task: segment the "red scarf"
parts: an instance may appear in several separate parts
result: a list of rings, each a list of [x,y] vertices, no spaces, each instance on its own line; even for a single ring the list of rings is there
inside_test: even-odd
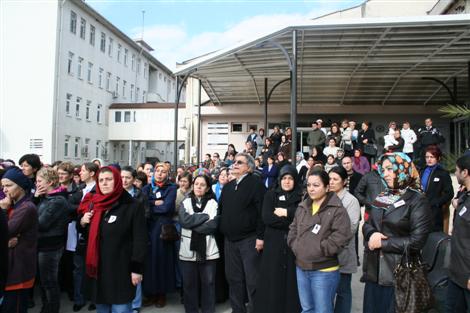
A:
[[[86,273],[91,277],[97,279],[98,275],[100,231],[100,224],[103,214],[112,207],[112,205],[116,203],[120,197],[123,191],[122,181],[118,170],[111,166],[101,167],[96,176],[97,178],[103,170],[111,170],[114,178],[114,188],[111,193],[104,195],[101,191],[97,182],[96,187],[96,194],[88,193],[81,202],[77,212],[82,215],[92,210],[94,212],[90,223],[86,259]]]

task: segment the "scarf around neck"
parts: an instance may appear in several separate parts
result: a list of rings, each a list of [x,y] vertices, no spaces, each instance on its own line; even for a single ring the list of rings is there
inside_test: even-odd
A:
[[[196,262],[202,263],[206,261],[206,249],[207,251],[206,235],[198,232],[192,229],[191,235],[190,246],[190,250],[195,251],[196,255]],[[199,213],[203,212],[209,200],[213,199],[214,197],[211,187],[209,190],[200,200],[194,194],[194,192],[191,192],[191,200],[192,206],[194,213]]]
[[[99,187],[99,184],[96,184],[96,193],[87,193],[78,208],[78,213],[82,215],[93,210],[93,215],[90,222],[86,258],[86,271],[87,275],[95,279],[98,277],[98,267],[100,255],[100,225],[103,215],[116,203],[117,203],[124,190],[120,175],[117,169],[111,166],[101,167],[96,176],[99,177],[99,174],[105,170],[112,172],[114,180],[114,188],[112,192],[108,194],[103,194]]]

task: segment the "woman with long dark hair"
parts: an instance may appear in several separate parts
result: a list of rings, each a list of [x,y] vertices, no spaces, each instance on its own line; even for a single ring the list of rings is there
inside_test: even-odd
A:
[[[215,304],[216,300],[215,291],[216,261],[219,257],[219,250],[214,235],[218,226],[218,205],[211,188],[211,184],[209,176],[202,171],[196,170],[193,182],[193,189],[188,197],[183,201],[179,210],[179,219],[182,229],[181,245],[179,255],[183,280],[184,300],[185,313],[198,313],[200,306],[203,313],[215,313]]]

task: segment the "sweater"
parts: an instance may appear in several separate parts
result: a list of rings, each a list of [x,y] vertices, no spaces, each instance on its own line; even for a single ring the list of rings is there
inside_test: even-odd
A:
[[[238,184],[235,179],[224,186],[221,197],[219,201],[219,210],[221,215],[220,222],[220,230],[229,241],[238,241],[253,236],[259,239],[264,239],[264,226],[262,220],[262,206],[264,195],[266,191],[260,179],[249,172]]]

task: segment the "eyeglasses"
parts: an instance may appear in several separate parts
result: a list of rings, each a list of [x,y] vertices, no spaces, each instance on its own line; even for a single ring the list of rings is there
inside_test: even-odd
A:
[[[245,164],[247,163],[240,160],[238,160],[234,162],[234,164],[241,165]]]

